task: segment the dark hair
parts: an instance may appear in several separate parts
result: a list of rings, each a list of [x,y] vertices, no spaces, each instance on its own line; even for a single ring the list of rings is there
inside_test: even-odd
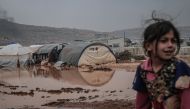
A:
[[[177,49],[175,55],[177,55],[180,49],[180,35],[178,31],[170,21],[163,20],[159,20],[154,23],[148,26],[145,30],[143,35],[144,37],[143,47],[144,49],[145,55],[150,56],[150,53],[147,54],[148,51],[147,50],[145,46],[148,43],[150,43],[156,40],[156,50],[157,48],[158,40],[164,35],[168,33],[168,32],[172,30],[174,34],[175,39],[176,37]]]

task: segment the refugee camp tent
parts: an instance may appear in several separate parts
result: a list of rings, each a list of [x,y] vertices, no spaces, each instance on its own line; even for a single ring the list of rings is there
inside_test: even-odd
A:
[[[31,49],[32,53],[35,53],[38,49],[42,47],[44,45],[30,45],[29,48]]]
[[[61,61],[65,62],[70,65],[78,66],[89,65],[96,65],[110,63],[116,63],[116,58],[110,48],[104,44],[100,43],[93,43],[89,44],[85,43],[86,44],[71,44],[64,47],[61,52],[58,60]]]
[[[44,45],[40,45],[36,46],[37,49],[33,54],[33,56],[32,56],[35,63],[41,62],[41,61],[46,59],[51,55],[53,56],[51,57],[58,58],[58,55],[61,50],[62,50],[63,46],[62,44],[46,44]],[[32,46],[33,50],[35,47],[35,46]]]
[[[17,67],[18,63],[21,66],[25,65],[30,58],[30,54],[31,52],[29,48],[28,47],[24,47],[21,45],[17,43],[18,44],[12,44],[5,46],[1,49],[0,50],[0,67]]]

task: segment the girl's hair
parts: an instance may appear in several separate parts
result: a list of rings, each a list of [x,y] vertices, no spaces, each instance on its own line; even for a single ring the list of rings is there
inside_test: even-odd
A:
[[[152,24],[149,25],[145,30],[143,36],[144,34],[144,39],[143,46],[145,54],[145,55],[150,57],[150,53],[148,51],[145,46],[148,43],[150,43],[156,40],[156,48],[155,48],[157,52],[157,46],[158,42],[162,36],[166,34],[172,30],[174,34],[174,36],[176,39],[177,47],[177,51],[176,49],[175,55],[177,55],[180,49],[180,35],[178,31],[170,21],[162,20],[156,20],[156,22]]]

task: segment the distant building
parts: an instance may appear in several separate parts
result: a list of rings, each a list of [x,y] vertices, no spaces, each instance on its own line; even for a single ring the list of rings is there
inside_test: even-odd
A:
[[[99,33],[95,34],[95,37],[98,38],[107,38],[108,36],[108,34],[106,33]]]
[[[6,19],[7,16],[7,12],[4,10],[0,10],[0,18],[2,19]]]
[[[107,37],[105,38],[100,38],[93,40],[89,41],[92,42],[96,42],[103,43],[107,45],[112,49],[114,53],[118,53],[124,51],[124,47],[130,46],[131,44],[131,40],[127,38],[121,37],[117,38],[119,37],[115,37],[109,38],[111,37]]]
[[[14,22],[14,18],[12,17],[8,17],[7,15],[7,11],[2,9],[0,9],[0,19],[4,19],[11,22]]]

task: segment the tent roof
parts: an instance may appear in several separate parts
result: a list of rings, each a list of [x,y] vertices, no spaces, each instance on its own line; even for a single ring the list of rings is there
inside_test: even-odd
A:
[[[59,60],[64,62],[68,62],[66,63],[69,64],[77,66],[78,64],[78,62],[84,50],[90,46],[97,45],[99,45],[107,47],[112,54],[114,55],[110,48],[106,45],[101,43],[73,43],[75,44],[66,45],[61,52],[59,56]]]
[[[42,46],[35,52],[38,54],[48,53],[52,51],[52,49],[58,46],[60,44],[46,44]]]
[[[31,53],[31,51],[28,47],[24,47],[21,45],[17,43],[18,44],[12,44],[5,46],[1,49],[0,50],[0,55],[22,55],[26,54]]]

